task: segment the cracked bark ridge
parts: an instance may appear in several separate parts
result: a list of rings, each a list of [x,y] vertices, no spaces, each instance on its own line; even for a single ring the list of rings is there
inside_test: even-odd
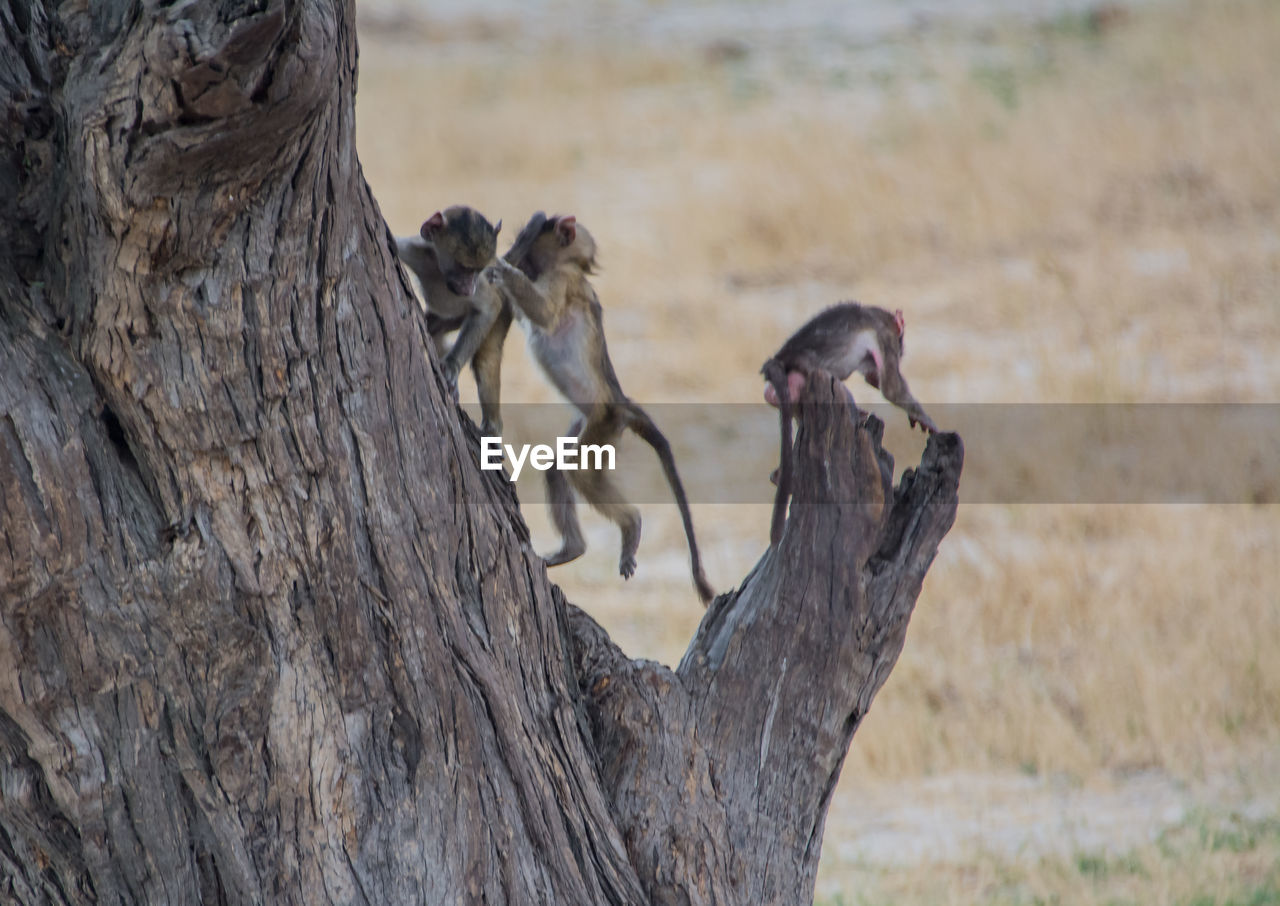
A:
[[[800,400],[801,429],[797,435],[795,493],[782,543],[765,554],[739,589],[714,601],[678,669],[626,658],[586,614],[572,610],[579,679],[606,789],[629,853],[654,904],[798,904],[811,902],[826,810],[852,736],[896,661],[925,574],[955,517],[964,447],[954,433],[931,436],[918,469],[906,471],[896,490],[892,486],[893,459],[880,446],[883,424],[856,411],[845,387],[826,373],[815,373]]]
[[[546,580],[507,482],[477,468],[475,432],[447,398],[413,298],[356,157],[354,4],[332,0],[0,2],[0,337],[0,902],[22,904],[164,904],[797,902],[810,887],[825,802],[849,737],[896,654],[915,593],[953,506],[959,444],[935,438],[919,473],[888,501],[875,437],[807,408],[793,514],[781,547],[712,609],[678,672],[630,662]]]
[[[0,223],[0,901],[18,903],[642,903],[643,896],[607,809],[572,701],[561,619],[506,482],[476,468],[475,447],[443,393],[411,295],[355,155],[353,4],[325,2],[102,3],[0,3],[0,184],[9,213]]]

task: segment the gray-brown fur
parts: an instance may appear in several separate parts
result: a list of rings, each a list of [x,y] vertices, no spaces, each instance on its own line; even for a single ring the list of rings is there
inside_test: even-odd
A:
[[[771,524],[771,543],[776,545],[781,537],[791,490],[792,410],[790,388],[794,385],[789,375],[796,374],[806,377],[813,370],[825,370],[843,381],[857,371],[888,400],[906,411],[912,428],[918,424],[929,433],[937,432],[937,427],[912,395],[900,368],[904,347],[904,321],[901,311],[891,312],[881,308],[845,301],[822,311],[796,331],[762,367],[762,372],[778,397],[781,427],[781,448],[775,504]]]
[[[667,439],[644,410],[624,394],[609,357],[604,333],[602,308],[587,276],[595,270],[596,245],[592,235],[571,216],[548,217],[539,211],[523,229],[500,265],[501,278],[515,311],[527,329],[530,349],[546,376],[581,415],[570,428],[582,444],[614,444],[626,428],[632,430],[655,449],[680,510],[691,556],[691,569],[699,597],[706,603],[715,595],[703,572],[687,500]],[[546,560],[549,566],[574,560],[586,550],[572,493],[575,488],[589,503],[619,526],[622,535],[619,571],[627,579],[634,573],[641,528],[640,514],[604,471],[578,469],[567,477],[553,469],[546,473],[553,520],[562,535],[562,548]]]
[[[480,275],[494,263],[500,222],[495,226],[476,210],[466,206],[453,206],[434,214],[423,223],[418,236],[396,238],[397,254],[418,279],[427,307],[427,327],[436,345],[446,380],[454,388],[460,368],[470,362],[475,376],[482,413],[482,434],[493,435],[501,434],[500,399],[500,374],[502,349],[512,316],[500,289]],[[447,352],[443,347],[446,334],[456,329],[459,334]]]

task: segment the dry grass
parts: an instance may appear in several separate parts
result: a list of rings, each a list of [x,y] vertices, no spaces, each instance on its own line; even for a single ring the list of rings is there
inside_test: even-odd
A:
[[[694,52],[577,45],[515,50],[501,36],[460,49],[363,35],[359,118],[362,164],[393,229],[408,232],[434,208],[463,200],[516,228],[535,208],[576,212],[601,241],[610,347],[625,388],[641,401],[753,402],[760,397],[759,364],[806,315],[841,297],[907,309],[911,332],[906,368],[917,395],[929,402],[1268,402],[1280,397],[1280,4],[1254,1],[1139,7],[1099,35],[1065,20],[1054,26],[996,26],[979,35],[932,33],[900,39],[870,73],[789,72],[756,59],[725,63]],[[1280,741],[1280,511],[1274,506],[973,506],[964,507],[928,578],[902,658],[854,742],[845,775],[884,781],[962,770],[1012,771],[1086,779],[1151,768],[1194,782]],[[1092,874],[1067,860],[1033,864],[986,859],[926,881],[890,872],[867,902],[1183,902],[1178,890],[1208,890],[1220,903],[1255,890],[1278,900],[1276,872],[1254,872],[1254,889],[1178,878],[1224,870],[1227,860],[1211,854],[1184,870],[1181,857],[1136,850],[1142,872]],[[556,577],[631,653],[676,662],[702,613],[688,586],[682,538],[672,507],[648,506],[638,577],[624,585],[615,577],[616,537],[610,527],[588,516],[589,554]],[[767,507],[695,506],[712,580],[726,585],[746,573],[766,544]],[[503,393],[512,402],[554,399],[512,342]],[[534,506],[528,515],[542,550],[554,537]],[[1260,849],[1273,864],[1280,850],[1273,833]],[[768,463],[774,451],[729,451]]]
[[[1172,826],[1153,840],[1117,855],[1081,851],[1064,856],[1022,859],[977,851],[960,863],[934,865],[928,873],[864,865],[850,870],[847,889],[859,891],[856,895],[837,892],[817,899],[819,906],[965,906],[978,902],[1006,906],[1039,906],[1060,903],[1076,906],[1175,906],[1272,906],[1280,902],[1280,824],[1273,819],[1255,820],[1197,813]]]

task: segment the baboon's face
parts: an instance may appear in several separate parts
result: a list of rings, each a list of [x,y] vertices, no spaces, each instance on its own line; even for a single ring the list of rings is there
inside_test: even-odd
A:
[[[536,280],[547,270],[555,266],[562,252],[562,246],[552,230],[546,230],[533,242],[521,264],[521,269],[532,279]]]
[[[875,332],[876,342],[881,348],[881,358],[884,367],[896,370],[904,352],[905,322],[902,311],[898,310],[892,314],[881,309],[873,309],[872,313],[879,325]],[[880,389],[881,380],[880,365],[862,371],[864,378],[874,389]]]
[[[469,297],[473,295],[480,274],[492,259],[496,243],[491,243],[488,258],[478,254],[469,254],[466,249],[449,248],[450,244],[437,242],[435,246],[438,264],[444,281],[449,290],[458,296]]]
[[[480,273],[493,262],[496,253],[497,235],[501,225],[494,227],[475,211],[468,208],[450,208],[445,212],[434,215],[421,226],[421,236],[432,243],[441,277],[451,292],[459,296],[468,297],[473,296]]]
[[[596,248],[595,241],[586,228],[578,224],[573,215],[561,215],[548,220],[539,236],[532,244],[521,267],[531,279],[537,279],[541,274],[563,262],[573,262],[589,273],[594,272]]]

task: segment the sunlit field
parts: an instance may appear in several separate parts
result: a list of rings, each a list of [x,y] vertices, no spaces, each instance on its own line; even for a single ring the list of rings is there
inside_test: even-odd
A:
[[[658,44],[602,29],[521,43],[518,16],[444,23],[370,15],[362,19],[358,123],[362,166],[392,231],[409,234],[435,209],[461,201],[503,220],[502,248],[534,210],[575,213],[601,243],[600,291],[612,357],[625,391],[642,403],[758,404],[766,422],[758,369],[789,332],[826,304],[850,298],[907,312],[906,376],[925,407],[978,403],[1275,403],[1280,400],[1280,3],[1254,0],[1112,6],[1036,20],[923,25],[807,54],[801,40],[743,42],[704,35]],[[966,503],[926,579],[902,657],[855,739],[827,822],[819,903],[1280,903],[1280,494],[1273,460],[1225,477],[1231,504]],[[677,663],[703,612],[688,580],[686,549],[674,506],[646,503],[639,572],[625,584],[616,574],[617,532],[599,516],[583,512],[590,552],[553,576],[631,655]],[[767,548],[768,505],[695,503],[694,516],[712,584],[727,591]],[[712,455],[749,463],[766,501],[777,436],[764,443],[691,448],[672,437],[692,497]],[[517,327],[506,349],[504,403],[549,403],[556,398],[530,365]],[[886,442],[903,468],[917,460],[923,441],[893,412]],[[538,504],[524,507],[539,551],[557,540]],[[622,459],[649,469],[648,448],[628,442]],[[1186,454],[1213,464],[1213,437]],[[860,403],[880,398],[857,379],[849,384]],[[520,485],[522,499],[538,497],[535,475]],[[1039,469],[1073,468],[1046,456]]]

